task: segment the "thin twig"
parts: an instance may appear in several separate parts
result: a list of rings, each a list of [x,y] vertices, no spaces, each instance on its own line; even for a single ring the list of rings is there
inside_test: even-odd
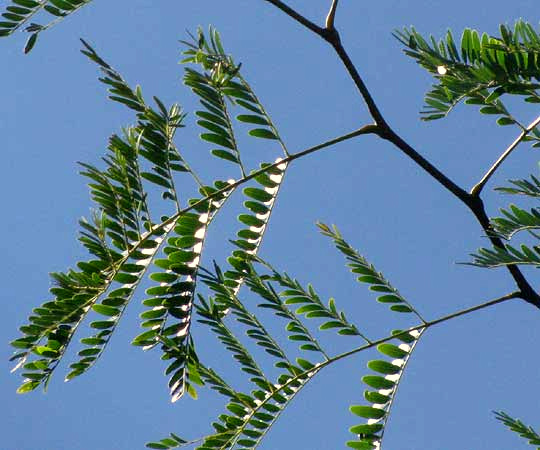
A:
[[[321,366],[327,365],[333,362],[351,355],[376,346],[414,331],[425,329],[467,314],[516,298],[520,298],[522,294],[518,291],[516,291],[511,293],[472,307],[464,309],[417,326],[412,327],[399,333],[394,334],[354,349],[340,354],[320,364],[318,368]]]
[[[332,0],[332,3],[328,14],[326,18],[325,25],[326,30],[334,30],[335,28],[335,24],[334,26],[335,21],[335,17],[336,11],[338,4],[338,0]]]
[[[171,216],[166,220],[157,225],[144,235],[143,239],[162,229],[172,225],[177,221],[179,217],[208,201],[221,196],[231,191],[238,186],[243,184],[279,166],[290,162],[314,152],[324,149],[333,145],[364,134],[378,134],[378,127],[373,124],[368,124],[350,133],[338,137],[290,155],[271,164],[251,173],[240,179],[230,183],[225,187],[205,196],[198,201],[193,203],[187,207]]]
[[[290,17],[321,37],[324,33],[324,29],[320,27],[300,14],[290,7],[281,1],[277,0],[263,0],[275,6],[286,14]]]
[[[522,131],[520,134],[512,143],[501,155],[497,160],[490,168],[479,182],[471,189],[470,194],[473,196],[479,196],[484,186],[502,163],[523,140],[528,136],[530,132],[540,124],[540,115],[528,126],[524,129]]]

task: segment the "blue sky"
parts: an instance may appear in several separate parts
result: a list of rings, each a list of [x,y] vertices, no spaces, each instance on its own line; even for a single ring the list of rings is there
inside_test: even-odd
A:
[[[109,135],[134,122],[133,113],[106,99],[105,87],[97,81],[97,68],[80,53],[79,36],[85,39],[133,85],[140,84],[148,98],[155,94],[166,103],[179,102],[189,114],[197,107],[196,99],[181,82],[180,43],[188,30],[214,25],[279,128],[290,150],[297,151],[360,127],[371,120],[350,79],[328,46],[262,0],[164,2],[127,1],[95,2],[44,35],[28,57],[21,52],[25,37],[20,33],[0,41],[3,65],[0,75],[0,122],[4,167],[0,188],[4,212],[0,227],[3,238],[1,349],[0,389],[4,407],[2,450],[117,450],[141,448],[145,442],[163,437],[170,431],[191,439],[204,434],[211,419],[221,411],[222,400],[204,390],[199,401],[169,402],[162,365],[156,353],[144,353],[128,344],[137,333],[143,292],[134,301],[101,361],[87,374],[67,384],[62,381],[68,365],[60,367],[46,394],[38,391],[22,396],[14,394],[21,377],[9,373],[10,342],[32,309],[49,298],[49,272],[66,270],[85,256],[76,239],[78,218],[88,215],[91,205],[84,180],[78,175],[77,160],[98,164]],[[366,135],[309,156],[291,165],[262,249],[262,256],[305,283],[311,282],[324,299],[332,295],[355,323],[375,339],[404,324],[387,312],[344,268],[342,258],[316,230],[316,221],[336,224],[350,243],[368,257],[425,317],[432,319],[504,294],[515,288],[506,270],[483,270],[457,264],[485,242],[481,230],[465,208],[391,145]],[[540,366],[537,361],[539,311],[518,300],[430,329],[420,342],[401,385],[385,437],[385,449],[489,450],[528,447],[494,419],[490,411],[502,409],[532,425],[540,423],[536,393],[540,388]],[[499,24],[522,18],[537,25],[537,2],[415,1],[354,2],[342,0],[337,19],[343,42],[391,126],[462,187],[470,188],[515,137],[516,130],[497,127],[491,117],[480,116],[473,107],[460,107],[444,121],[423,123],[418,114],[431,78],[403,54],[391,31],[413,24],[420,32],[442,36],[449,27],[458,35],[465,26],[495,34]],[[375,353],[349,358],[321,373],[292,403],[260,447],[267,450],[342,448],[356,419],[348,412],[348,405],[361,403],[366,362]],[[509,201],[491,190],[506,180],[537,172],[538,153],[522,145],[484,191],[489,215]],[[207,146],[200,143],[193,113],[189,115],[177,142],[208,181],[232,168],[211,162]],[[208,260],[224,261],[230,249],[221,243],[233,237],[241,196],[219,219],[207,243]],[[217,341],[195,329],[201,351],[217,367],[231,368],[230,357],[220,351]],[[329,1],[290,2],[314,21],[322,23]],[[252,162],[274,160],[275,150],[258,145],[249,157]],[[528,124],[538,113],[515,104],[518,113]],[[329,345],[338,352],[352,344],[329,338]],[[538,286],[534,271],[528,271],[532,284]]]

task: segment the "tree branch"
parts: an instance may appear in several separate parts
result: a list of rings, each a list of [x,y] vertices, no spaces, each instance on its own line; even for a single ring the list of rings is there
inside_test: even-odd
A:
[[[278,0],[265,0],[275,5],[297,21],[324,39],[332,46],[345,67],[361,95],[375,123],[375,132],[382,138],[392,143],[421,167],[433,178],[467,206],[475,216],[493,244],[498,247],[504,248],[502,241],[491,233],[490,221],[485,212],[484,204],[477,195],[470,194],[459,186],[421,155],[392,129],[383,117],[370,92],[342,44],[338,30],[333,25],[334,16],[337,5],[337,0],[333,0],[329,15],[332,28],[320,28]],[[540,308],[540,296],[530,285],[517,266],[508,265],[507,268],[521,291],[521,295],[524,300]]]
[[[384,139],[389,141],[401,150],[416,163],[454,195],[463,202],[468,203],[469,194],[465,190],[461,188],[427,160],[397,134],[393,131],[384,118],[377,106],[371,94],[343,46],[336,31],[333,38],[331,34],[328,41],[334,49],[350,75],[365,102],[372,117],[378,126],[380,131],[379,136]]]
[[[478,195],[470,194],[451,180],[422,156],[396,133],[387,123],[382,116],[357,70],[342,45],[336,30],[328,41],[333,47],[342,61],[365,101],[372,116],[378,126],[378,135],[382,138],[388,140],[401,150],[470,209],[488,236],[493,245],[500,248],[504,248],[502,241],[492,233],[490,222],[485,211],[484,204]],[[540,309],[540,296],[531,286],[517,266],[510,264],[507,268],[520,290],[522,298]],[[526,128],[528,134],[540,121],[540,117]],[[513,148],[506,152],[505,158],[511,152]],[[497,169],[496,165],[487,178]]]
[[[303,16],[287,5],[281,1],[277,0],[263,0],[275,6],[286,14],[290,17],[321,37],[322,37],[324,29],[320,27]]]
[[[469,195],[466,191],[462,189],[423,157],[391,129],[378,108],[371,94],[343,46],[338,32],[334,26],[334,21],[338,0],[333,0],[327,19],[327,28],[324,29],[319,27],[289,7],[279,0],[264,0],[274,5],[298,22],[327,41],[335,50],[348,72],[360,93],[377,127],[379,136],[391,142],[399,148],[425,170],[441,184],[463,202],[467,203]]]
[[[517,265],[506,265],[507,268],[520,290],[520,297],[527,302],[539,308],[540,308],[540,296],[531,286]],[[490,241],[495,247],[503,248],[504,250],[505,247],[502,241],[498,236],[494,234],[488,217],[485,211],[484,204],[480,197],[474,197],[470,197],[473,201],[469,207],[484,230],[485,230]]]

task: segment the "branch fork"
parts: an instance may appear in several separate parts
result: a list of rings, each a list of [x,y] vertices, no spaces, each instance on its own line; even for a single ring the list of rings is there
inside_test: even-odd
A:
[[[323,28],[312,22],[280,0],[264,0],[277,7],[290,17],[329,43],[333,48],[356,86],[374,121],[373,131],[382,138],[390,142],[410,158],[440,184],[469,208],[489,238],[493,245],[504,249],[502,241],[491,232],[491,226],[482,201],[479,196],[481,189],[502,162],[514,149],[540,122],[540,117],[529,125],[501,156],[478,184],[469,193],[458,185],[420,154],[390,127],[382,114],[358,71],[341,42],[338,30],[335,27],[335,17],[339,0],[333,0]],[[520,291],[519,297],[540,309],[540,296],[531,286],[517,266],[510,265],[506,266]]]

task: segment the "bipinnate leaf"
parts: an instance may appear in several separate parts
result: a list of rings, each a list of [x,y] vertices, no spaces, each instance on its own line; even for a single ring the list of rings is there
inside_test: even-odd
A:
[[[350,268],[351,272],[358,275],[357,282],[366,283],[370,285],[370,290],[382,294],[377,297],[378,303],[388,304],[391,311],[402,313],[414,313],[419,319],[423,321],[422,317],[419,314],[407,300],[401,295],[397,289],[392,286],[382,273],[377,271],[375,267],[361,255],[349,244],[348,244],[334,225],[331,229],[328,225],[321,223],[317,223],[322,234],[331,238],[339,251],[344,254],[348,262],[347,266]]]
[[[368,420],[350,428],[350,432],[358,436],[355,440],[347,442],[348,447],[356,449],[380,449],[391,406],[395,399],[396,392],[400,383],[408,361],[414,349],[424,330],[421,328],[410,331],[395,330],[391,333],[396,337],[394,342],[389,341],[377,346],[378,352],[385,357],[395,359],[380,359],[368,361],[367,367],[376,373],[364,376],[362,380],[370,389],[364,390],[364,398],[369,404],[350,406],[351,414]]]
[[[89,324],[95,334],[81,339],[84,348],[79,351],[77,361],[71,364],[66,380],[79,376],[93,366],[105,349],[136,289],[175,222],[167,219],[155,225],[151,219],[146,187],[153,186],[162,190],[162,199],[174,201],[174,213],[178,213],[180,208],[173,176],[175,172],[188,173],[198,179],[180,155],[173,142],[176,130],[181,127],[184,115],[176,104],[168,108],[155,97],[156,109],[149,107],[142,96],[141,88],[131,89],[121,76],[85,42],[83,53],[99,65],[105,75],[102,81],[110,87],[111,98],[135,110],[138,122],[136,126],[125,129],[122,136],[114,135],[110,138],[107,155],[103,158],[105,169],[81,162],[82,173],[89,181],[91,196],[97,206],[90,220],[82,219],[80,240],[93,259],[77,263],[77,270],[52,274],[55,285],[51,290],[54,298],[35,310],[29,324],[21,327],[22,337],[12,343],[19,351],[11,358],[18,361],[17,367],[24,367],[25,384],[19,392],[27,392],[47,382],[60,361],[79,326],[89,313],[96,314],[100,317]],[[142,164],[151,166],[149,171],[142,170]],[[158,312],[151,311],[152,319],[157,319]],[[177,312],[173,305],[169,305],[172,312]],[[180,287],[182,283],[174,285],[172,289]]]
[[[278,283],[280,287],[285,288],[279,294],[284,300],[285,305],[289,307],[296,307],[295,315],[303,315],[308,319],[323,319],[318,329],[325,330],[334,329],[339,335],[348,336],[359,336],[367,342],[369,341],[358,329],[355,325],[348,321],[344,312],[338,311],[335,301],[332,297],[326,305],[320,298],[313,287],[309,284],[306,289],[296,280],[285,274],[281,274],[272,268],[272,273],[269,279]]]

